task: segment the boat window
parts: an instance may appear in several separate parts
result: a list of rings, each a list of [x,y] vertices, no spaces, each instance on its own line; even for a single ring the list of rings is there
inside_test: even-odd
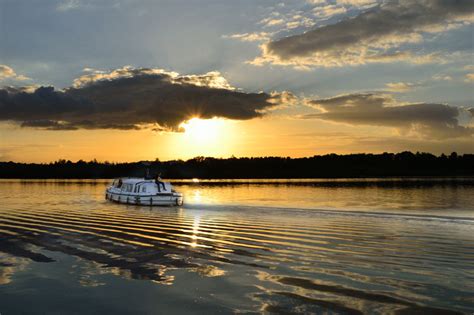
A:
[[[146,186],[143,186],[142,188],[142,192],[146,192]]]

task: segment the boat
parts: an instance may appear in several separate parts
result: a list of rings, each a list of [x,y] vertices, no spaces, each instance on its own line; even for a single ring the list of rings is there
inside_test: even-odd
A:
[[[128,177],[126,178],[119,178],[115,179],[110,186],[106,188],[105,198],[108,200],[126,204],[155,206],[181,206],[183,203],[183,195],[175,191],[171,183],[158,180],[142,178],[134,178]]]

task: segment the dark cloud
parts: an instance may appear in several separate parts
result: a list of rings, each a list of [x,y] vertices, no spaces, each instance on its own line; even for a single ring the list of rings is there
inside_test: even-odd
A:
[[[334,24],[325,26],[297,35],[286,37],[263,45],[263,56],[253,62],[257,64],[268,62],[284,64],[329,66],[345,64],[356,64],[368,62],[376,62],[393,61],[377,58],[384,55],[396,56],[400,59],[410,59],[415,62],[427,62],[435,56],[415,56],[410,53],[401,54],[396,51],[390,53],[390,48],[397,48],[403,43],[421,41],[423,32],[438,32],[447,29],[449,24],[471,19],[474,8],[474,0],[400,0],[392,1],[362,13],[354,18],[346,19]]]
[[[23,89],[5,88],[0,90],[0,120],[9,120],[19,122],[22,126],[56,130],[93,129],[137,129],[144,125],[153,125],[155,129],[179,130],[180,123],[193,117],[209,118],[218,117],[242,120],[262,116],[263,112],[277,105],[282,99],[280,94],[246,93],[232,88],[217,71],[202,75],[179,76],[178,74],[157,69],[136,69],[125,67],[108,73],[97,71],[78,78],[71,87],[63,91],[56,90],[52,87],[40,87],[32,92],[27,92]]]
[[[50,130],[67,130],[90,129],[108,129],[131,130],[137,130],[141,129],[139,125],[129,124],[115,124],[99,123],[92,121],[88,120],[73,122],[62,121],[48,120],[29,120],[21,122],[21,127],[29,127]],[[162,128],[159,130],[167,130]]]
[[[45,129],[50,130],[77,130],[78,128],[72,125],[70,125],[66,123],[62,123],[58,121],[43,119],[39,119],[41,120],[31,120],[23,121],[21,124],[22,127],[29,127]]]
[[[464,109],[457,107],[443,104],[425,103],[399,104],[396,101],[391,95],[383,94],[366,93],[364,94],[353,94],[343,95],[325,99],[311,100],[309,105],[320,110],[319,113],[306,115],[305,118],[314,118],[357,125],[365,125],[394,127],[403,132],[415,132],[425,137],[444,138],[470,136],[474,135],[474,128],[460,125],[458,119]]]

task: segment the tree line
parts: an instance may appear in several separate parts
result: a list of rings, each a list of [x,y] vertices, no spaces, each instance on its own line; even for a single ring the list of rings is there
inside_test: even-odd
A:
[[[177,179],[194,178],[209,179],[282,178],[346,178],[369,177],[420,176],[474,176],[474,154],[467,154],[459,155],[453,151],[449,156],[442,154],[438,156],[428,153],[414,153],[406,151],[399,153],[365,154],[349,154],[345,155],[331,154],[300,158],[280,157],[268,157],[216,158],[199,156],[185,161],[181,160],[161,161],[146,161],[121,163],[99,162],[95,160],[87,162],[80,160],[76,162],[61,160],[49,163],[30,163],[0,162],[0,178],[35,178],[39,179],[56,178],[86,179],[124,177],[143,177],[148,169],[151,175],[161,174],[163,178]]]

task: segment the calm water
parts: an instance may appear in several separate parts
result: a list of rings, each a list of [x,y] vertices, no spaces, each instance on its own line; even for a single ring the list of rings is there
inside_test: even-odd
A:
[[[153,208],[121,205],[104,201],[105,181],[0,181],[0,314],[53,313],[102,314],[106,313],[161,314],[179,313],[196,314],[232,313],[401,314],[472,313],[474,309],[474,180],[372,180],[296,181],[213,181],[196,184],[189,181],[175,182],[176,189],[185,194],[185,206],[173,208]]]

